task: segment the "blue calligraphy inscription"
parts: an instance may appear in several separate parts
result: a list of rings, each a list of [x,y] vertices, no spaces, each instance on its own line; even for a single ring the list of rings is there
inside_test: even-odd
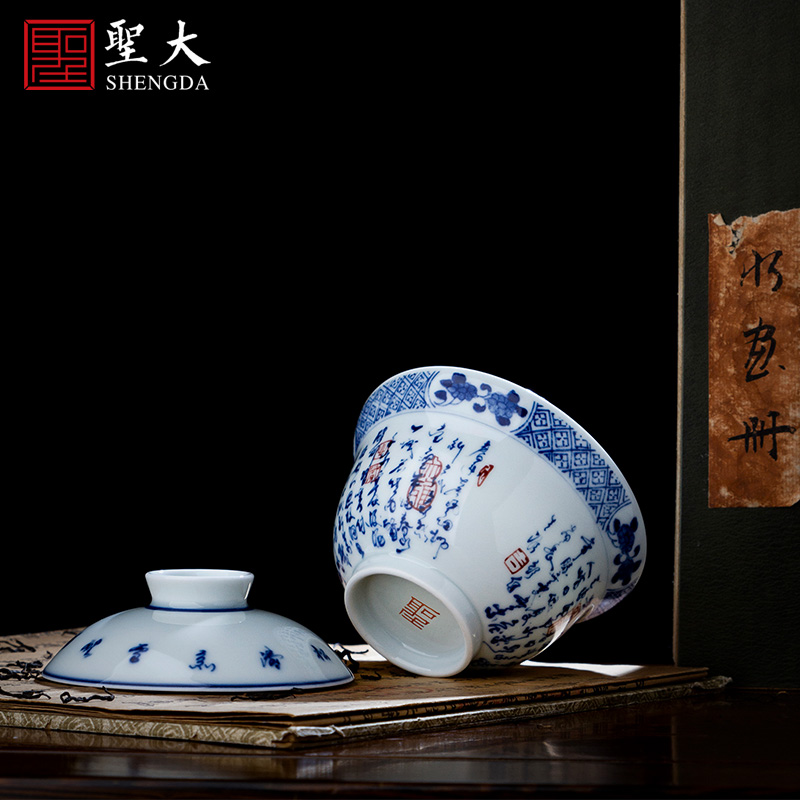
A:
[[[517,660],[539,651],[557,634],[556,623],[570,613],[575,614],[595,599],[591,589],[601,580],[595,573],[595,561],[588,557],[595,545],[595,537],[579,536],[580,547],[576,553],[574,542],[567,553],[564,549],[576,535],[576,525],[564,527],[553,544],[549,546],[542,544],[543,535],[557,524],[556,516],[552,514],[546,525],[528,537],[525,547],[527,554],[541,556],[528,564],[526,570],[514,576],[506,586],[513,602],[491,604],[484,609],[484,615],[489,622],[488,631],[493,636],[483,643],[492,654],[491,659],[478,659],[480,665],[487,666],[507,660]],[[567,602],[570,593],[574,597]]]
[[[482,446],[482,447],[470,454],[473,459],[467,471],[471,474],[475,472],[479,464],[483,462],[491,446],[491,441],[486,441]]]
[[[281,668],[281,661],[284,657],[283,655],[275,653],[273,650],[265,646],[264,650],[260,653],[261,666],[265,668],[268,666],[280,670]]]
[[[376,550],[391,547],[398,554],[415,547],[430,547],[433,560],[449,549],[448,535],[459,512],[460,496],[469,483],[476,483],[479,468],[491,449],[491,442],[487,441],[467,456],[463,440],[449,432],[446,423],[429,427],[413,423],[404,429],[379,429],[358,453],[350,478],[341,495],[334,530],[334,554],[340,575],[366,554],[367,549]],[[429,448],[430,441],[444,446],[447,458]]]
[[[195,663],[189,666],[190,669],[199,669],[197,670],[207,669],[213,672],[217,669],[215,663],[207,663],[207,650],[200,650],[195,655]]]
[[[141,643],[129,649],[128,652],[132,654],[128,661],[131,663],[138,663],[142,655],[143,654],[148,651],[149,647],[147,643]]]
[[[100,639],[92,640],[81,648],[82,653],[84,658],[88,658],[91,654],[93,649],[103,641],[101,637]]]

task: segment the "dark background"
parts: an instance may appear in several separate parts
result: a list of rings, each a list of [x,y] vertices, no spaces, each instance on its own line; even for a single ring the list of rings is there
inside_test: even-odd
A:
[[[336,506],[351,464],[353,430],[361,406],[378,383],[404,369],[435,364],[477,368],[521,383],[563,409],[596,437],[626,475],[643,510],[650,558],[636,592],[608,614],[578,627],[544,654],[552,660],[640,663],[671,661],[677,386],[677,303],[678,9],[640,12],[631,31],[629,12],[609,8],[531,15],[503,10],[431,14],[430,9],[262,11],[195,11],[193,5],[90,9],[25,5],[20,18],[96,18],[100,64],[108,23],[121,17],[149,32],[178,17],[199,37],[189,45],[205,59],[209,92],[108,92],[100,68],[95,92],[16,92],[15,155],[25,167],[14,183],[13,239],[23,245],[7,332],[10,459],[9,509],[2,539],[0,635],[78,626],[149,600],[143,574],[150,569],[202,566],[254,571],[253,605],[292,617],[331,641],[356,641],[346,616],[330,547]],[[159,72],[199,74],[181,55]]]

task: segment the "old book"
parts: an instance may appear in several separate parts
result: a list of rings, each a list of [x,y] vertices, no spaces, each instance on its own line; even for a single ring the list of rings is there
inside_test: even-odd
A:
[[[19,635],[0,640],[0,724],[7,726],[277,748],[305,747],[398,733],[556,715],[591,709],[658,700],[724,688],[728,679],[709,676],[705,668],[643,665],[552,664],[532,662],[497,672],[467,672],[452,678],[429,678],[413,675],[390,664],[367,646],[336,647],[354,668],[355,680],[350,684],[332,689],[275,694],[169,694],[89,690],[45,681],[40,678],[41,669],[75,631]]]

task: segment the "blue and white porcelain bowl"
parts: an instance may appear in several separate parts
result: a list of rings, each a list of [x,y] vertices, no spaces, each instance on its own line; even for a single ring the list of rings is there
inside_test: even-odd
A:
[[[247,607],[247,597],[254,577],[252,573],[227,570],[180,569],[152,571],[145,574],[153,601],[146,607],[127,610],[103,619],[83,630],[60,650],[43,669],[42,677],[55,682],[111,689],[154,692],[268,692],[324,688],[349,683],[354,676],[327,644],[305,627],[279,615]]]
[[[359,417],[354,444],[355,462],[340,499],[334,530],[334,554],[349,618],[363,639],[394,664],[420,675],[451,676],[468,667],[505,667],[535,657],[573,625],[608,610],[632,590],[641,576],[646,554],[645,530],[639,508],[627,481],[602,447],[567,415],[531,391],[486,373],[451,367],[429,367],[403,372],[384,382],[369,398]]]

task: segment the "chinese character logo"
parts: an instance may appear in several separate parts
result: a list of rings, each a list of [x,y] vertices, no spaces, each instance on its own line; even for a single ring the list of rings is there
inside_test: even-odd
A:
[[[24,25],[24,90],[91,90],[95,89],[94,20],[25,20]]]
[[[166,43],[174,47],[173,53],[161,66],[165,65],[171,61],[182,51],[195,65],[199,66],[211,63],[200,57],[188,47],[185,43],[190,40],[197,38],[197,34],[193,34],[185,35],[184,31],[185,27],[185,22],[178,19],[179,33],[177,38]]]
[[[121,19],[110,24],[112,29],[107,31],[109,43],[104,50],[116,50],[117,60],[105,63],[107,67],[115,66],[123,63],[138,62],[147,63],[148,58],[140,56],[134,56],[136,44],[133,40],[141,36],[144,29],[142,24],[126,27],[126,19]],[[178,37],[167,42],[173,49],[172,54],[159,66],[164,66],[174,60],[178,54],[182,52],[197,66],[209,64],[209,61],[201,57],[187,46],[186,42],[197,38],[197,34],[185,34],[185,24],[184,20],[178,20]]]
[[[121,63],[127,63],[131,61],[147,62],[147,59],[143,57],[132,57],[135,50],[133,39],[141,34],[144,27],[140,24],[127,29],[122,26],[127,22],[123,19],[115,22],[111,23],[112,30],[107,31],[110,43],[105,49],[106,51],[116,48],[117,52],[120,57],[119,60],[104,63],[106,67],[114,66]]]

